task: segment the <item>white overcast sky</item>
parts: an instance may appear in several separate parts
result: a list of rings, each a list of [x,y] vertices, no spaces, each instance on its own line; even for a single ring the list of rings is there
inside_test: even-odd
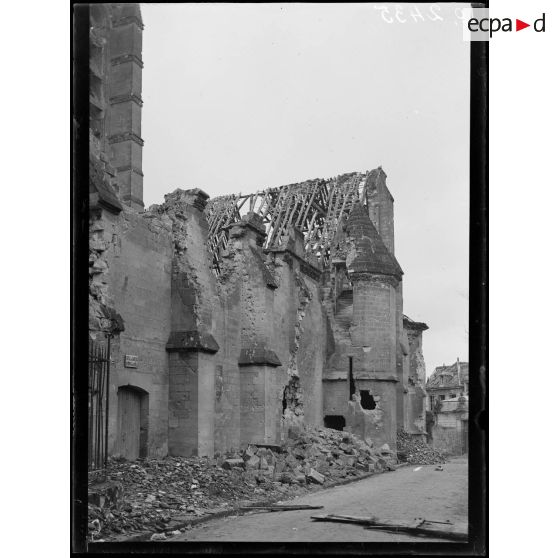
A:
[[[414,320],[427,322],[430,329],[423,334],[427,374],[437,366],[468,358],[469,68],[469,44],[462,39],[461,24],[454,11],[464,4],[416,5],[413,19],[410,5],[402,4],[398,23],[393,4],[384,19],[375,4],[143,4],[143,77],[144,199],[146,206],[163,201],[164,194],[177,188],[202,188],[211,196],[275,186],[354,171],[365,171],[382,165],[395,201],[395,252],[404,272],[404,312]]]

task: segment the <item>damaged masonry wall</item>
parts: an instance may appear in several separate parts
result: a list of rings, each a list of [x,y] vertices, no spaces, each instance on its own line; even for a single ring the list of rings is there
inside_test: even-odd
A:
[[[277,444],[293,430],[334,420],[336,428],[345,428],[379,445],[395,443],[396,425],[415,426],[420,432],[423,397],[420,392],[420,336],[403,320],[402,272],[393,254],[393,202],[381,168],[365,173],[352,173],[327,180],[317,179],[261,192],[249,203],[250,211],[241,218],[239,212],[210,213],[207,194],[198,189],[178,190],[166,195],[163,203],[143,210],[143,189],[141,121],[141,38],[143,25],[138,4],[95,6],[91,24],[89,325],[91,342],[106,343],[106,334],[112,335],[109,398],[109,453],[131,459],[143,456],[208,455],[254,444]],[[219,241],[219,274],[214,273],[215,253],[208,249]]]
[[[278,444],[290,426],[322,423],[321,379],[325,324],[319,294],[319,272],[303,259],[300,234],[291,233],[293,237],[281,251],[264,254],[261,245],[262,232],[248,219],[234,226],[222,275],[217,279],[211,271],[210,258],[206,243],[207,227],[203,212],[207,195],[198,189],[186,191],[178,190],[166,196],[164,203],[140,214],[124,210],[117,218],[105,212],[116,242],[107,264],[107,286],[116,311],[126,328],[113,342],[114,382],[111,390],[110,445],[112,454],[130,457],[142,455],[207,455],[256,443]],[[124,406],[133,407],[124,388],[138,395],[139,430],[145,430],[139,452],[126,441],[136,434],[122,415]],[[134,357],[134,368],[128,368],[126,355]]]
[[[278,444],[292,428],[323,424],[325,414],[343,415],[346,428],[376,444],[393,443],[397,423],[396,314],[396,279],[359,268],[359,250],[352,254],[344,280],[354,299],[349,327],[344,334],[324,284],[327,275],[303,250],[303,234],[291,226],[279,248],[263,249],[265,230],[258,216],[250,213],[232,226],[219,277],[212,272],[204,208],[208,196],[200,190],[178,190],[166,196],[164,203],[140,214],[126,208],[116,215],[101,207],[110,248],[103,253],[106,296],[123,325],[113,342],[114,382],[111,387],[110,448],[113,455],[209,455],[253,443]],[[349,393],[349,357],[353,365],[355,393]],[[331,409],[334,399],[345,401],[341,409]],[[138,426],[130,432],[128,421],[135,420]],[[142,440],[130,448],[130,436]],[[367,394],[373,398],[373,409],[366,402]],[[127,356],[135,357],[131,368]]]

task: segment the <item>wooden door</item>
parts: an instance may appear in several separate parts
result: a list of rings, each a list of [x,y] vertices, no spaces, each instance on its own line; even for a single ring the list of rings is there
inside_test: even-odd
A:
[[[123,457],[131,460],[139,458],[140,448],[140,417],[141,397],[139,393],[135,390],[124,387],[118,389],[118,444],[119,446],[118,453]]]

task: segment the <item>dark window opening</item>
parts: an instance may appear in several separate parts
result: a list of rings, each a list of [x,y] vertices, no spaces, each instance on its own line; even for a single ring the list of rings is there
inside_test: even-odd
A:
[[[356,392],[355,381],[354,383],[353,372],[353,358],[349,356],[349,401],[352,401],[353,396]]]
[[[439,398],[441,401],[445,400],[446,396],[444,395],[440,395]]]
[[[282,409],[283,415],[284,415],[287,408],[287,391],[288,387],[287,386],[284,390],[283,394],[282,405]]]
[[[362,408],[364,409],[371,410],[375,409],[376,405],[376,404],[373,397],[370,393],[369,390],[360,390],[361,404]]]
[[[342,416],[329,415],[324,417],[324,427],[342,431],[346,424],[345,418]]]

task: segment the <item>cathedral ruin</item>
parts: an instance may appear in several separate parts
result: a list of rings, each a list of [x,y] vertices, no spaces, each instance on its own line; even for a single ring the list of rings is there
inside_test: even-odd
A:
[[[91,4],[90,55],[90,134],[89,321],[90,343],[100,345],[110,335],[110,380],[108,384],[108,454],[127,458],[208,455],[257,444],[273,446],[307,426],[324,426],[348,430],[380,446],[387,442],[394,449],[398,427],[422,437],[425,433],[425,370],[422,352],[422,332],[428,328],[403,314],[403,271],[395,256],[394,205],[383,168],[264,189],[254,193],[211,197],[200,189],[176,189],[160,204],[144,209],[141,135],[142,21],[138,4]]]

